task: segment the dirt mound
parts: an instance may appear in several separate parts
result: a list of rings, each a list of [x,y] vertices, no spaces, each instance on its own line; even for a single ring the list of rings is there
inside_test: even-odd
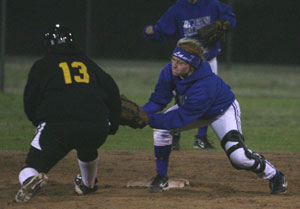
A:
[[[14,196],[19,188],[18,175],[19,171],[23,165],[26,153],[0,152],[0,208],[9,208],[68,209],[93,209],[102,208],[123,209],[127,208],[134,209],[144,208],[151,209],[183,209],[206,208],[210,209],[247,208],[300,208],[300,153],[260,153],[286,175],[289,183],[288,193],[281,195],[271,195],[268,186],[268,181],[260,179],[254,174],[246,171],[233,169],[225,154],[221,152],[196,150],[194,151],[176,151],[171,154],[169,173],[169,178],[182,178],[190,180],[189,186],[160,193],[149,193],[143,188],[126,188],[128,181],[150,179],[155,175],[155,165],[153,151],[142,152],[112,151],[100,151],[99,174],[98,172],[99,189],[96,193],[85,196],[77,196],[74,191],[72,182],[75,176],[79,171],[75,152],[72,152],[54,168],[48,174],[49,182],[29,203],[13,203]]]

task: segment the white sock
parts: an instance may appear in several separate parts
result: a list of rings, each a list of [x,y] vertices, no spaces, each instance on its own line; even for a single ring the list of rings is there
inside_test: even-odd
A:
[[[97,175],[98,165],[98,157],[94,160],[89,162],[85,162],[81,161],[78,159],[78,161],[81,172],[83,184],[88,187],[93,188],[94,186],[95,180]]]
[[[23,169],[22,169],[19,174],[19,181],[22,186],[24,182],[24,181],[30,177],[38,175],[39,172],[33,168],[27,167]]]

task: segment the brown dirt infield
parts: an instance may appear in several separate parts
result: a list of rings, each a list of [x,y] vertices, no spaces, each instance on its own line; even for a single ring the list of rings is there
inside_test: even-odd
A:
[[[169,178],[185,178],[189,180],[191,185],[180,189],[174,189],[160,193],[148,193],[145,188],[126,188],[127,182],[136,179],[151,179],[155,174],[153,151],[142,152],[112,151],[100,151],[100,156],[98,180],[99,189],[96,193],[85,196],[76,196],[73,187],[73,178],[79,171],[77,164],[75,152],[72,152],[48,173],[49,182],[29,203],[14,203],[13,199],[19,187],[18,178],[18,173],[23,164],[26,153],[16,152],[0,152],[0,208],[37,209],[122,209],[128,208],[133,209],[197,209],[201,208],[214,209],[236,209],[264,208],[277,209],[300,208],[300,153],[261,153],[280,170],[286,175],[289,183],[288,193],[281,195],[271,195],[268,186],[268,181],[260,179],[253,173],[245,171],[240,171],[233,169],[225,154],[218,151],[178,151],[171,154],[169,173]]]

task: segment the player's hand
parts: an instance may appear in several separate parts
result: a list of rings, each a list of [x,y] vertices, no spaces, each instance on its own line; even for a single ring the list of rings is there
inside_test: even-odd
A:
[[[154,33],[154,31],[153,26],[149,25],[151,26],[147,26],[145,32],[147,35],[153,35]]]

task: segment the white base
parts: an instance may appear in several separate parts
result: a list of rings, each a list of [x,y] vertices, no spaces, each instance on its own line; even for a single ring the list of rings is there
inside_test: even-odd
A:
[[[169,188],[182,188],[186,186],[189,186],[189,181],[186,179],[170,179],[168,180],[169,186]],[[149,187],[149,186],[151,183],[151,181],[147,180],[137,180],[135,181],[130,181],[127,183],[127,187]]]

